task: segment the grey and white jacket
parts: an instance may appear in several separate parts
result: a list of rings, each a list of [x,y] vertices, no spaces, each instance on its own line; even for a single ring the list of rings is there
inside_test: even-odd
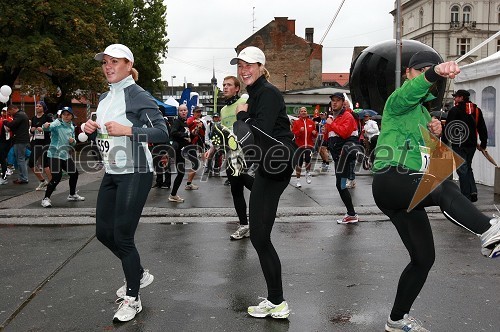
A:
[[[131,75],[119,82],[110,84],[110,91],[101,95],[96,113],[96,121],[100,126],[97,132],[96,142],[104,162],[106,174],[121,174],[153,172],[152,156],[148,148],[148,143],[163,143],[168,141],[168,133],[163,116],[151,95],[135,83]],[[114,121],[123,125],[132,127],[132,137],[122,136],[109,136],[106,131],[105,122]]]

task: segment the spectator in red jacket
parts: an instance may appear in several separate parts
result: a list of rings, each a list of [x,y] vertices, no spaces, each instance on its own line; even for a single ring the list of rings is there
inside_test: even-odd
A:
[[[357,123],[352,114],[343,107],[344,97],[343,93],[335,93],[330,96],[331,100],[330,105],[332,115],[328,118],[325,126],[328,133],[328,147],[335,165],[336,179],[336,186],[339,192],[341,198],[347,209],[346,215],[341,219],[337,220],[338,223],[345,224],[357,223],[359,219],[354,209],[351,196],[346,186],[349,172],[349,164],[352,158],[356,157],[356,148],[359,147],[358,140],[358,130]]]
[[[308,117],[308,115],[306,107],[301,107],[299,113],[299,117],[293,124],[292,131],[295,137],[295,142],[299,148],[298,148],[297,152],[299,155],[298,163],[296,167],[296,176],[297,180],[296,185],[297,189],[301,187],[300,179],[301,175],[301,167],[305,160],[306,177],[306,181],[309,185],[312,181],[312,176],[310,172],[311,166],[311,153],[314,148],[314,140],[317,136],[316,125],[314,121]]]
[[[190,144],[184,149],[184,153],[191,156],[191,159],[197,158],[198,154],[200,150],[203,156],[204,151],[205,133],[205,127],[201,119],[202,115],[202,111],[201,107],[196,107],[193,111],[193,115],[187,119],[186,123],[187,123],[190,133],[191,140]],[[184,190],[196,190],[200,187],[192,183],[192,182],[196,174],[197,167],[192,166],[194,167],[189,171],[186,185]]]

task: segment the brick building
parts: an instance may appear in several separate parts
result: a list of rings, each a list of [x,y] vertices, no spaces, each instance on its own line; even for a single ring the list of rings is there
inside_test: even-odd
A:
[[[315,87],[320,87],[322,84],[322,46],[313,42],[313,38],[314,28],[305,28],[305,38],[301,38],[295,34],[295,20],[290,20],[286,17],[275,17],[275,19],[249,37],[236,47],[237,54],[244,48],[248,46],[255,46],[263,50],[266,56],[266,67],[270,74],[270,81],[282,91],[290,90],[305,89]]]

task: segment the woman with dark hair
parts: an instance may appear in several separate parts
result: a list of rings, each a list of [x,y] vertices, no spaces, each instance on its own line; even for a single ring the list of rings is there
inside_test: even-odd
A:
[[[388,332],[418,331],[423,332],[428,331],[415,319],[409,315],[411,307],[424,285],[429,272],[435,260],[435,251],[432,229],[425,208],[438,205],[446,218],[479,236],[483,254],[492,258],[499,254],[500,238],[500,218],[490,218],[479,211],[460,191],[456,184],[446,178],[448,174],[440,174],[429,167],[433,165],[432,155],[439,143],[435,138],[440,136],[442,131],[441,123],[438,119],[432,118],[427,110],[422,104],[431,97],[428,90],[442,77],[453,79],[461,71],[454,61],[441,63],[438,54],[429,50],[415,53],[411,58],[406,73],[407,79],[404,84],[390,95],[384,107],[381,130],[377,144],[377,151],[373,168],[374,173],[372,189],[375,202],[382,212],[388,216],[395,227],[410,256],[410,261],[401,274],[393,306],[385,327]],[[429,188],[427,192],[420,191],[421,188]]]
[[[267,285],[268,296],[256,306],[249,306],[248,311],[249,315],[256,317],[288,318],[289,314],[288,305],[283,296],[281,265],[279,257],[271,241],[271,232],[275,219],[279,201],[281,195],[289,183],[293,169],[291,164],[291,160],[297,147],[293,141],[294,136],[290,128],[290,124],[281,92],[268,81],[269,74],[265,66],[265,55],[259,48],[250,46],[242,50],[237,57],[231,60],[231,64],[238,66],[238,75],[241,81],[246,85],[249,98],[246,104],[239,104],[236,109],[237,119],[247,123],[254,134],[257,147],[262,151],[262,155],[252,188],[249,204],[250,239],[257,252]],[[270,156],[280,148],[287,158],[278,161]]]
[[[95,120],[89,119],[85,125],[85,133],[90,134],[97,131],[96,141],[101,153],[105,169],[105,173],[98,193],[96,211],[96,237],[121,260],[126,283],[116,291],[118,297],[123,299],[113,318],[117,322],[131,321],[142,309],[139,289],[148,286],[155,278],[142,267],[139,254],[134,241],[135,234],[141,214],[151,188],[154,167],[151,154],[148,148],[148,143],[165,143],[168,138],[167,129],[162,115],[151,95],[134,82],[138,79],[138,72],[133,68],[134,62],[133,54],[127,46],[120,44],[112,44],[102,52],[95,55],[95,60],[100,61],[103,72],[110,86],[110,91],[101,95]]]
[[[46,103],[42,101],[38,101],[35,106],[35,115],[31,118],[30,132],[32,136],[30,144],[31,148],[31,152],[28,163],[29,166],[39,181],[39,184],[35,190],[40,191],[46,188],[52,177],[49,165],[49,160],[46,153],[50,143],[50,132],[43,130],[43,125],[48,122],[52,122],[53,119],[51,115],[47,113],[48,109]],[[39,161],[47,177],[46,181],[41,171],[38,167],[38,163]]]
[[[75,116],[71,107],[64,107],[61,111],[61,118],[51,122],[46,122],[42,127],[44,131],[50,132],[51,136],[50,144],[48,148],[47,155],[49,161],[48,166],[51,172],[51,179],[46,188],[44,197],[41,203],[42,207],[47,208],[53,206],[50,198],[62,178],[62,171],[66,171],[69,176],[69,194],[67,198],[68,201],[84,201],[85,197],[80,196],[76,190],[77,183],[79,174],[75,163],[71,155],[71,151],[76,144],[75,135],[75,128],[72,122]]]

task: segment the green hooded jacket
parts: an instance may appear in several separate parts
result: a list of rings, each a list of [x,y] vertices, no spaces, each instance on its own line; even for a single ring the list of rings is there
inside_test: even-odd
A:
[[[418,171],[423,171],[427,166],[426,161],[429,157],[429,147],[425,147],[424,139],[421,133],[421,128],[427,128],[427,124],[432,120],[428,110],[421,104],[434,98],[428,91],[432,84],[425,79],[423,73],[413,79],[405,81],[403,85],[392,93],[389,97],[384,108],[381,126],[381,132],[377,143],[376,154],[376,158],[373,167],[373,171],[379,171],[384,168],[390,166],[401,166],[408,169]]]

